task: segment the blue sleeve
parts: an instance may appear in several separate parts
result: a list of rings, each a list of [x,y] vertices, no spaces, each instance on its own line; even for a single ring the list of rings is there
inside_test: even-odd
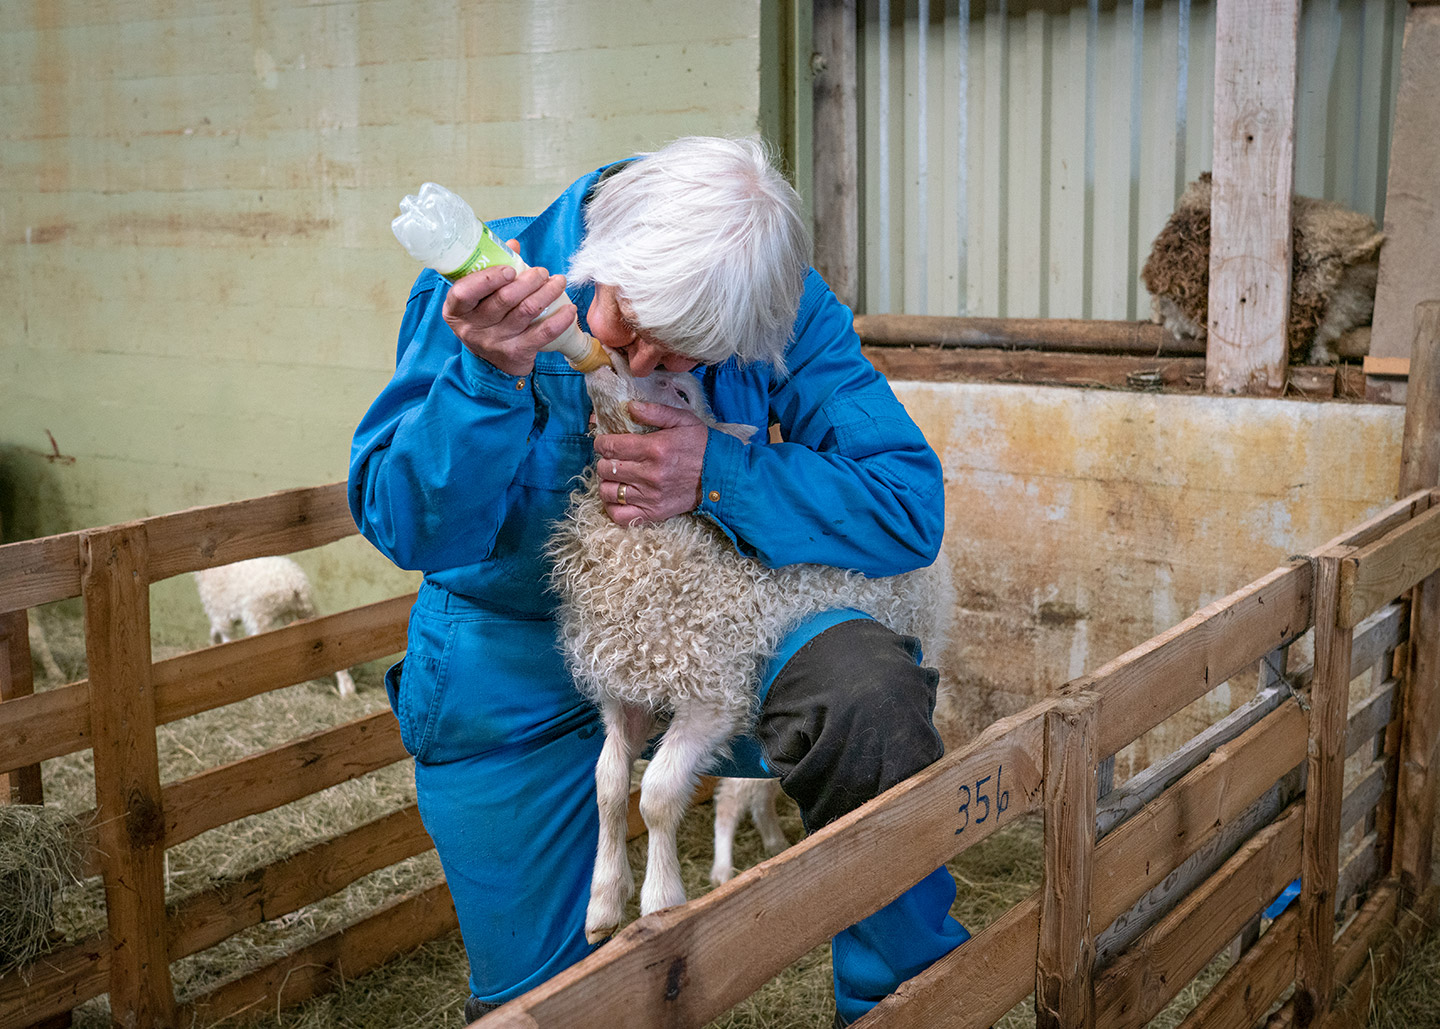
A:
[[[361,420],[352,444],[348,488],[350,510],[362,534],[399,566],[428,572],[473,563],[489,556],[506,513],[507,489],[529,449],[536,411],[530,378],[510,376],[466,350],[440,316],[449,283],[432,271],[425,271],[412,288],[400,329],[395,375]]]
[[[940,461],[885,380],[862,355],[851,315],[812,269],[808,277],[788,355],[789,375],[775,380],[769,391],[769,417],[777,421],[784,443],[744,443],[712,429],[705,456],[700,512],[724,530],[740,549],[772,567],[804,562],[851,568],[873,576],[898,574],[933,562],[944,532],[944,488]]]

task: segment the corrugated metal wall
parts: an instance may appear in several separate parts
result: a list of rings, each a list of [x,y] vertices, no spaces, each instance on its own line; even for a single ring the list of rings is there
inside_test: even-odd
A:
[[[862,298],[865,311],[1022,317],[1147,318],[1150,304],[1137,276],[1151,245],[1185,183],[1210,167],[1215,27],[1215,3],[1192,0],[1068,3],[1056,0],[866,0],[860,20]],[[1311,0],[1302,6],[1296,118],[1296,191],[1346,204],[1381,220],[1405,0]]]

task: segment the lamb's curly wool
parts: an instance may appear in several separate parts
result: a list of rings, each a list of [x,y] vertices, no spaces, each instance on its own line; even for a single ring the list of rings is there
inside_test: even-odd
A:
[[[700,517],[680,516],[655,525],[622,527],[608,518],[598,494],[599,479],[591,470],[552,540],[554,581],[563,600],[559,611],[562,645],[570,671],[590,700],[610,696],[659,714],[683,699],[715,705],[743,728],[751,712],[761,667],[775,654],[784,635],[805,617],[836,608],[857,608],[894,630],[920,639],[926,654],[936,655],[945,643],[951,588],[943,561],[906,575],[872,579],[855,572],[820,565],[793,565],[774,570],[737,552],[720,530]]]
[[[1337,357],[1331,345],[1347,330],[1370,322],[1378,273],[1378,252],[1384,238],[1371,218],[1332,202],[1296,195],[1292,205],[1292,278],[1288,338],[1292,360],[1320,364],[1334,363]],[[1212,180],[1208,171],[1187,186],[1165,226],[1156,237],[1140,276],[1152,299],[1153,320],[1163,324],[1176,338],[1203,339],[1207,336]]]

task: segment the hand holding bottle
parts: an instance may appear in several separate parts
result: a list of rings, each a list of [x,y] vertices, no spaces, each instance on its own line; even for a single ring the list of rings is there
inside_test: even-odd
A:
[[[551,276],[543,269],[531,269],[520,257],[513,239],[507,249],[461,197],[434,183],[425,183],[416,195],[407,195],[400,203],[401,214],[392,221],[392,233],[411,255],[455,283],[444,305],[444,318],[466,347],[508,373],[523,376],[533,368],[535,352],[553,349],[564,354],[575,369],[587,373],[610,362],[601,345],[578,329],[576,309],[565,296],[563,276]]]
[[[494,265],[463,277],[450,290],[442,308],[445,321],[468,349],[504,372],[518,376],[528,375],[533,368],[536,353],[549,347],[575,325],[577,308],[564,296],[564,276],[550,275],[543,268],[528,268],[519,272],[509,265]]]

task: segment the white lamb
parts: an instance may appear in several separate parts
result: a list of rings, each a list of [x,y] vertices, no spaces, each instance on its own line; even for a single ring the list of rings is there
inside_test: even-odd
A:
[[[714,524],[687,514],[651,526],[617,526],[604,510],[592,468],[551,541],[562,645],[569,669],[582,690],[598,704],[607,732],[595,774],[601,831],[586,922],[586,938],[595,943],[616,931],[634,884],[626,853],[626,815],[631,767],[657,724],[669,714],[662,740],[642,778],[640,808],[649,833],[647,869],[641,893],[642,914],[684,902],[675,835],[700,774],[753,719],[758,677],[787,630],[809,615],[837,608],[857,608],[902,634],[918,637],[931,659],[941,651],[953,605],[946,561],[905,575],[874,579],[828,566],[802,565],[773,569],[740,554]],[[660,372],[634,379],[623,369],[590,372],[587,382],[600,432],[647,431],[629,418],[626,403],[635,398],[691,410],[711,425],[715,424],[693,374]],[[746,426],[715,426],[748,440],[755,430]]]
[[[300,619],[315,617],[316,611],[311,584],[303,570],[292,559],[281,557],[263,557],[198,571],[194,575],[201,602],[210,621],[211,645],[235,639],[234,627],[238,622],[246,636],[272,630]],[[335,673],[339,696],[346,697],[355,694],[355,684],[349,671],[342,669]]]
[[[735,833],[745,812],[749,813],[759,832],[766,853],[773,856],[784,850],[789,844],[779,820],[776,805],[780,791],[779,781],[775,779],[722,778],[717,782],[714,794],[714,857],[709,877],[712,884],[719,885],[734,877],[733,848]]]

